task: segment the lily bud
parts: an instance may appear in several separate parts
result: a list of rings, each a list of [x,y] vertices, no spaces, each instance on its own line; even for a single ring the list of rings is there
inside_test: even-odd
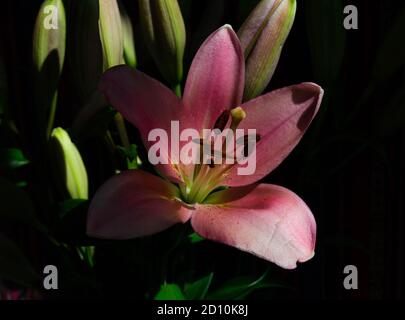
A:
[[[123,63],[123,48],[122,29],[120,12],[116,0],[99,0],[99,30],[103,53],[103,64],[104,70]]]
[[[131,67],[135,69],[137,64],[134,37],[134,34],[131,20],[126,10],[121,1],[119,1],[119,7],[121,18],[122,30],[123,50],[125,63]]]
[[[244,95],[244,101],[249,100],[261,94],[271,80],[279,59],[283,46],[292,26],[294,20],[296,9],[296,0],[262,0],[251,13],[240,29],[238,33],[244,53],[246,64],[246,79]]]
[[[180,8],[178,4],[177,0],[139,0],[139,9],[141,26],[146,39],[146,43],[153,57],[155,62],[165,78],[171,85],[176,86],[181,82],[183,75],[183,60],[186,36],[184,23]]]
[[[123,45],[121,19],[116,0],[76,0],[71,2],[71,10],[70,14],[72,21],[70,25],[72,29],[71,45],[76,50],[72,50],[72,66],[74,70],[76,89],[83,105],[87,103],[89,98],[94,94],[103,71],[115,65],[123,63]]]
[[[57,101],[57,87],[64,63],[66,42],[66,19],[64,6],[62,0],[45,0],[41,6],[35,24],[33,36],[33,62],[35,69],[35,100],[38,131],[41,136],[45,133],[48,138],[52,127]],[[46,128],[46,131],[41,131]]]
[[[50,141],[51,151],[51,155],[53,159],[52,163],[55,170],[58,181],[58,185],[61,187],[63,193],[68,193],[72,199],[88,199],[88,180],[85,166],[78,150],[65,130],[59,127],[54,129],[52,132]]]
[[[42,71],[46,63],[55,62],[56,72],[54,72],[57,77],[59,77],[63,66],[65,54],[66,34],[66,19],[65,12],[62,0],[45,0],[41,6],[36,20],[33,37],[33,59],[35,68],[38,72]]]

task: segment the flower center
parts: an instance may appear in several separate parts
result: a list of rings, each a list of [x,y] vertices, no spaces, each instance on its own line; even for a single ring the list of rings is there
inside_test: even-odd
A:
[[[204,136],[199,140],[200,148],[200,163],[194,166],[193,180],[187,185],[180,186],[183,198],[186,202],[191,204],[198,203],[202,203],[211,192],[221,186],[221,182],[229,175],[230,171],[236,163],[236,149],[241,146],[244,156],[246,156],[248,143],[252,138],[246,135],[236,140],[236,130],[246,116],[245,111],[240,107],[223,111],[216,121],[212,131],[214,134],[210,136]],[[253,137],[255,144],[261,137],[257,135]],[[229,129],[225,129],[230,119]],[[230,133],[233,137],[228,139]],[[208,158],[203,158],[207,156],[208,150]]]

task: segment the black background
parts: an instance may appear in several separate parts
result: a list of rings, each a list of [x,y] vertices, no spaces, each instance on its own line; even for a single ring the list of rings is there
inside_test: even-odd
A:
[[[269,278],[288,284],[291,289],[274,289],[259,290],[250,295],[251,299],[285,298],[326,299],[372,299],[404,297],[404,254],[405,130],[405,52],[404,48],[405,26],[405,4],[401,1],[385,0],[373,1],[361,0],[343,1],[342,7],[336,0],[299,0],[295,22],[282,54],[279,65],[267,90],[306,81],[316,82],[325,89],[325,98],[320,112],[298,148],[274,171],[264,181],[282,185],[294,191],[304,199],[312,210],[317,222],[317,244],[315,257],[291,272],[270,265]],[[235,276],[249,275],[257,278],[269,267],[268,263],[228,247],[206,241],[192,246],[181,246],[171,252],[164,263],[171,266],[165,269],[158,255],[166,248],[162,243],[174,238],[179,232],[176,227],[152,238],[117,243],[113,242],[100,243],[96,255],[96,266],[93,273],[74,262],[63,265],[69,271],[61,276],[61,289],[56,293],[44,293],[51,298],[78,297],[120,297],[143,298],[147,290],[160,284],[159,267],[164,269],[169,282],[180,282],[192,273],[195,278],[214,272],[213,287]],[[33,28],[40,1],[2,1],[0,17],[0,54],[5,67],[8,85],[7,98],[14,114],[27,136],[21,143],[29,151],[33,96],[31,45]],[[186,71],[194,54],[203,40],[215,29],[228,22],[237,30],[256,2],[245,0],[210,1],[180,1],[187,29],[187,42],[185,64]],[[52,262],[63,263],[65,257],[27,226],[11,225],[0,222],[0,229],[18,242],[36,269],[40,271],[42,265]],[[72,71],[67,63],[62,77],[60,104],[56,124],[65,127],[70,127],[79,106],[70,88]],[[139,69],[163,81],[146,51],[138,27],[136,1],[124,1],[134,21]],[[343,26],[343,6],[348,4],[356,5],[359,13],[359,30],[345,30]],[[357,265],[359,278],[359,289],[348,291],[343,288],[343,270],[346,265]],[[90,176],[94,175],[98,155],[93,153],[95,146],[81,145]],[[2,135],[0,142],[6,146],[10,142]],[[66,55],[75,48],[70,41]],[[90,194],[99,186],[91,185]],[[95,178],[96,184],[101,183],[102,178]]]

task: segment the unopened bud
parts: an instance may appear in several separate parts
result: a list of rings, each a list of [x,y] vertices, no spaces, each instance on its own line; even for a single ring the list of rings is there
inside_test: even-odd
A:
[[[131,20],[126,10],[121,1],[119,1],[119,7],[121,18],[122,29],[123,51],[125,63],[131,67],[135,68],[137,64],[135,47],[134,34]]]
[[[184,23],[180,8],[177,0],[139,0],[139,11],[142,30],[145,36],[146,43],[159,69],[168,82],[174,86],[178,85],[181,81],[183,76],[183,60],[186,36]]]
[[[50,141],[52,162],[55,171],[58,184],[61,188],[63,193],[67,193],[73,199],[88,199],[88,181],[86,169],[80,154],[74,143],[71,140],[67,132],[61,128],[55,128],[52,132]]]
[[[272,77],[279,60],[282,48],[292,26],[294,20],[296,9],[296,0],[262,0],[251,13],[240,29],[238,33],[244,53],[246,62],[246,78],[244,96],[244,101],[249,100],[261,94],[269,83]]]
[[[38,13],[34,29],[33,38],[33,63],[35,68],[34,81],[36,116],[35,122],[37,126],[36,130],[41,138],[44,134],[48,138],[52,128],[57,102],[57,89],[63,66],[65,57],[66,37],[66,19],[64,6],[62,0],[45,0],[42,4]]]
[[[70,4],[71,17],[72,21],[70,25],[72,31],[70,39],[72,49],[72,64],[76,87],[82,105],[85,105],[96,90],[98,84],[103,71],[115,65],[123,63],[123,32],[120,14],[116,0],[72,0]]]
[[[99,0],[99,26],[100,38],[103,50],[103,62],[104,70],[123,63],[123,50],[122,29],[120,12],[116,0]]]
[[[64,63],[66,40],[66,21],[65,12],[62,0],[45,0],[41,6],[36,20],[33,37],[33,60],[37,72],[43,71],[44,65],[52,60],[55,64],[54,66],[56,70],[54,72],[55,76],[59,77]]]

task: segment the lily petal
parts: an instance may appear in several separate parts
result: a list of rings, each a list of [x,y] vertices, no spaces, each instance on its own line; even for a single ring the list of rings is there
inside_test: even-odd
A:
[[[143,73],[125,66],[118,66],[108,70],[103,76],[99,85],[99,89],[104,95],[110,104],[115,108],[140,131],[145,146],[149,149],[151,145],[156,142],[148,142],[148,136],[151,130],[156,129],[163,129],[170,135],[171,129],[171,121],[180,121],[180,129],[185,128],[193,127],[191,118],[188,118],[188,112],[184,112],[184,108],[180,99],[166,87],[157,81]],[[168,149],[160,150],[162,158],[167,159],[166,164],[161,164],[157,165],[157,169],[163,174],[171,180],[176,182],[181,181],[181,174],[170,163],[174,162],[170,157],[170,149],[171,145],[169,136],[169,142]]]
[[[87,223],[87,234],[93,237],[107,239],[127,239],[149,235],[162,231],[175,224],[180,222],[185,223],[190,217],[190,211],[179,201],[175,200],[178,191],[176,187],[170,183],[160,178],[146,172],[139,170],[130,170],[113,177],[100,187],[96,193],[90,205]]]
[[[234,31],[229,25],[225,25],[210,35],[200,48],[195,56],[189,71],[185,87],[183,100],[186,107],[194,114],[197,121],[197,129],[212,129],[215,122],[219,116],[223,111],[239,105],[242,100],[244,85],[244,62],[243,53],[238,39]]]
[[[232,246],[272,262],[286,269],[294,269],[297,262],[304,262],[312,258],[314,254],[316,231],[316,226],[314,218],[309,208],[296,194],[280,186],[263,184],[237,187],[215,193],[207,199],[208,205],[199,205],[191,220],[194,230],[203,237]]]
[[[314,83],[302,83],[270,92],[244,104],[242,106],[246,113],[246,117],[241,123],[238,129],[255,129],[260,138],[256,145],[256,167],[254,173],[250,175],[239,175],[237,170],[239,165],[235,165],[231,170],[227,178],[223,182],[224,185],[235,186],[247,185],[255,182],[267,175],[279,165],[290,153],[298,143],[306,131],[319,109],[323,95],[323,89]],[[253,154],[247,160],[254,161]]]

